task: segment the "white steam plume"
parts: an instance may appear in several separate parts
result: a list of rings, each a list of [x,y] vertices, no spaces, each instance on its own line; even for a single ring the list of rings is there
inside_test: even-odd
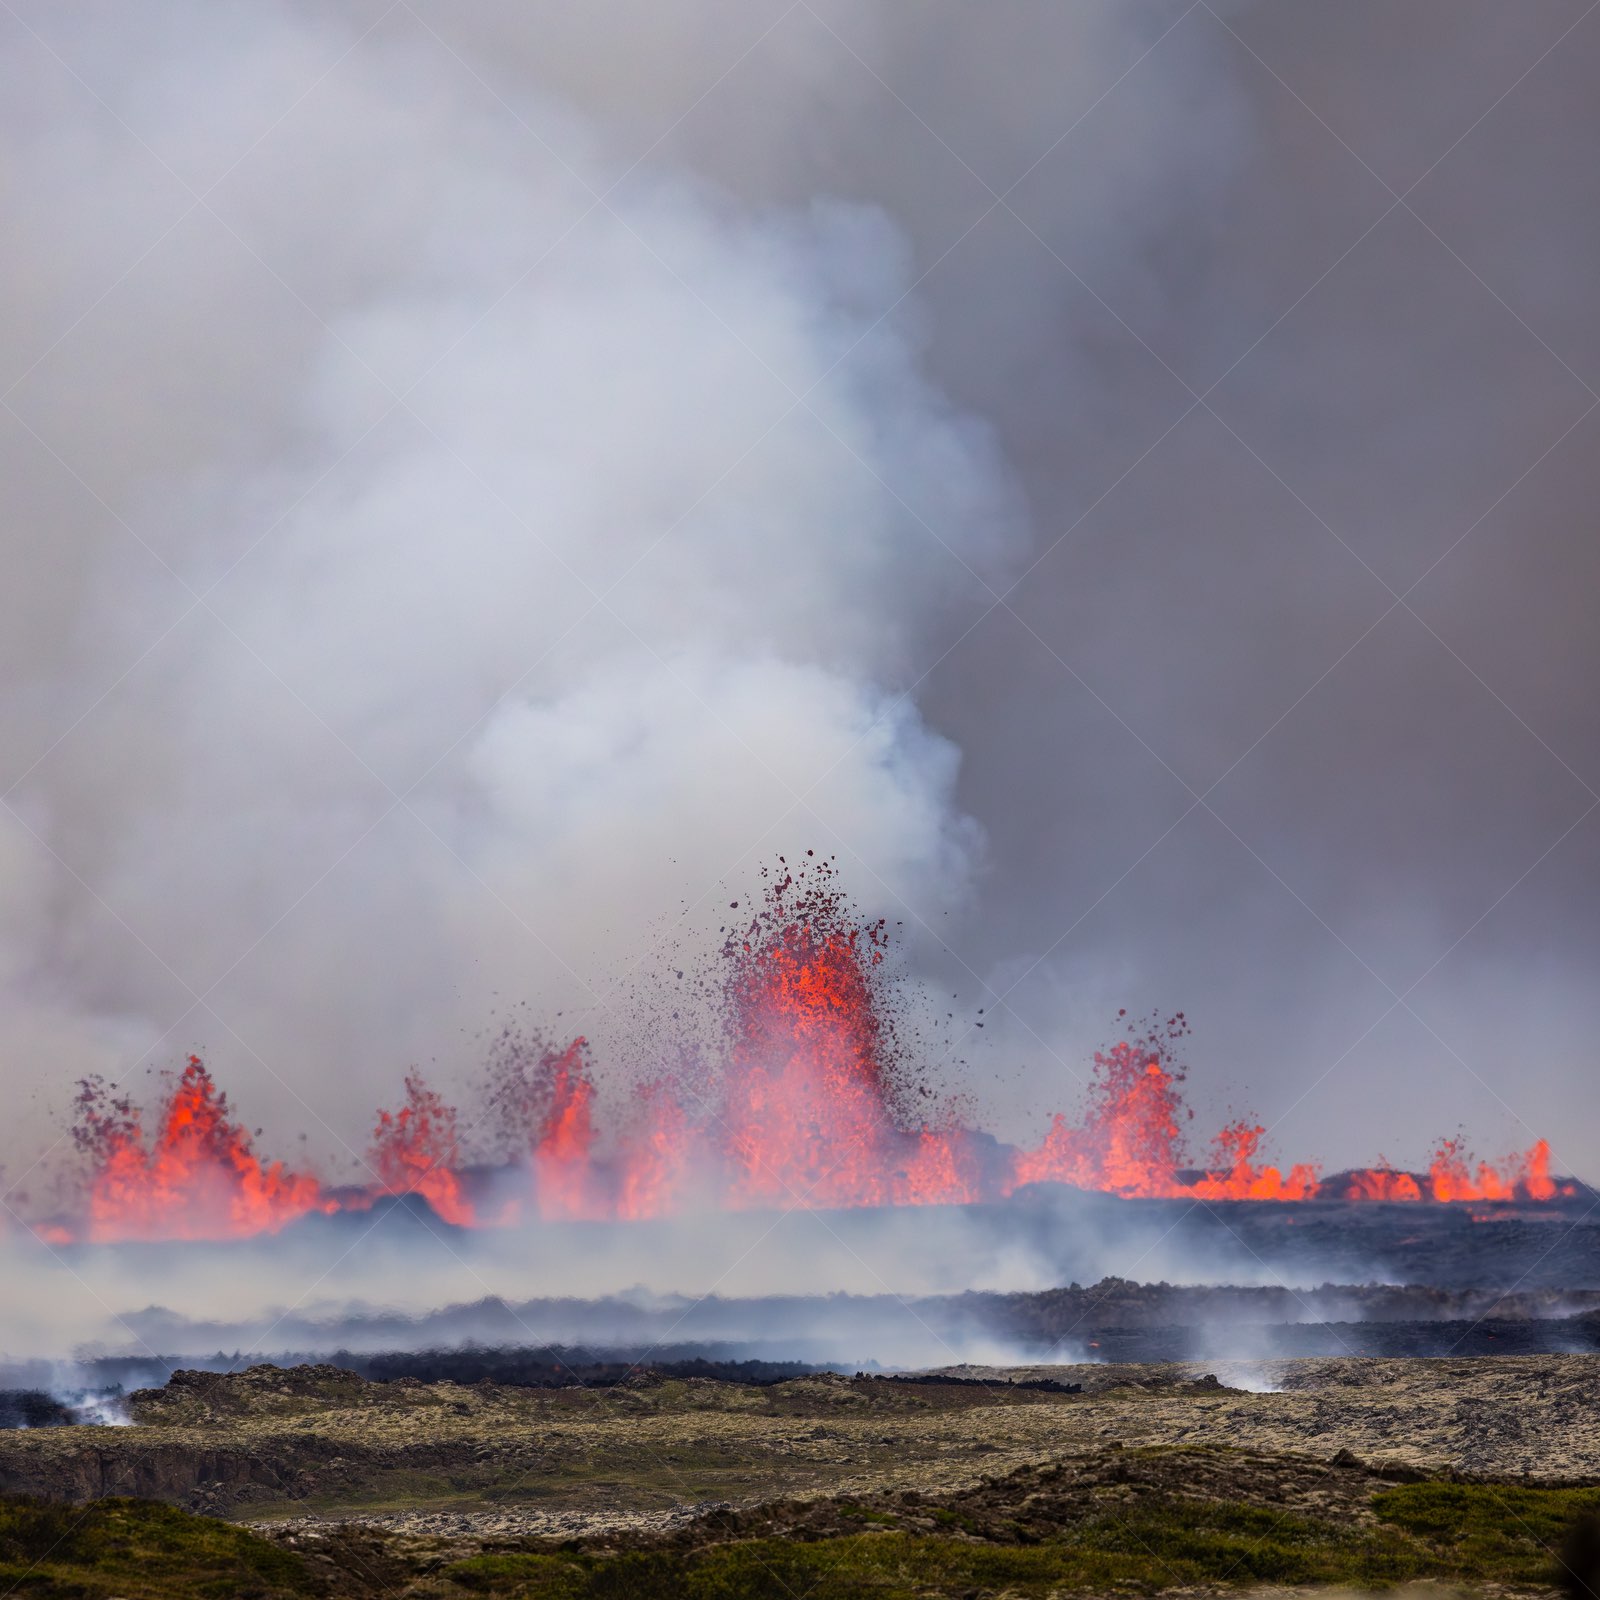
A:
[[[83,35],[32,9],[11,62],[8,321],[20,381],[7,446],[17,505],[5,537],[8,692],[0,704],[8,808],[0,813],[0,1048],[14,1077],[58,1107],[72,1078],[205,1047],[249,1119],[359,1148],[371,1109],[413,1058],[466,1062],[499,994],[573,1012],[605,1042],[591,983],[645,955],[663,922],[782,849],[843,846],[861,892],[930,915],[960,893],[981,841],[952,800],[958,756],[906,698],[940,625],[972,604],[1020,547],[1020,505],[987,432],[947,404],[920,370],[911,256],[895,226],[867,205],[750,206],[676,173],[601,155],[578,116],[531,95],[503,105],[441,64],[435,45],[259,4],[227,12],[183,4],[140,19],[105,10]]]

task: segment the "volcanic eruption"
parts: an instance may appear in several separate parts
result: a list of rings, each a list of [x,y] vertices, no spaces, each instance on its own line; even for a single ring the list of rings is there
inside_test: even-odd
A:
[[[810,854],[796,867],[781,859],[767,875],[763,900],[722,945],[715,1069],[703,1083],[666,1069],[630,1095],[631,1115],[614,1127],[601,1120],[600,1078],[583,1037],[558,1045],[525,1038],[504,1055],[487,1111],[498,1120],[499,1143],[523,1154],[490,1170],[469,1160],[458,1111],[415,1070],[406,1076],[398,1108],[378,1111],[361,1183],[339,1187],[261,1155],[201,1059],[191,1055],[152,1118],[98,1079],[81,1085],[72,1137],[85,1169],[79,1202],[69,1215],[39,1220],[38,1231],[53,1241],[229,1237],[276,1231],[310,1213],[369,1209],[381,1196],[418,1195],[444,1222],[470,1228],[534,1219],[643,1219],[706,1206],[721,1209],[946,1205],[1004,1198],[1025,1184],[1056,1183],[1133,1198],[1206,1200],[1545,1201],[1576,1190],[1552,1177],[1546,1142],[1499,1163],[1473,1162],[1459,1138],[1442,1140],[1423,1175],[1378,1166],[1326,1178],[1311,1161],[1280,1169],[1261,1158],[1265,1127],[1243,1117],[1219,1129],[1203,1167],[1186,1164],[1181,1042],[1190,1030],[1183,1012],[1158,1022],[1123,1022],[1123,1036],[1095,1055],[1085,1101],[1075,1120],[1058,1111],[1039,1146],[1016,1149],[963,1122],[918,1088],[918,1060],[896,1033],[887,923],[860,917],[843,891],[833,864]],[[933,1114],[917,1118],[907,1108],[932,1103]]]

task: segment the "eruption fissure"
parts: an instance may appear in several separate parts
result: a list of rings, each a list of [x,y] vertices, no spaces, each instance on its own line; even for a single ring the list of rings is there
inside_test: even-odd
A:
[[[1262,1160],[1263,1126],[1241,1117],[1217,1133],[1204,1169],[1186,1166],[1180,1041],[1190,1030],[1182,1013],[1157,1026],[1127,1025],[1127,1035],[1097,1054],[1081,1119],[1057,1113],[1039,1146],[1020,1150],[946,1115],[917,1121],[897,1110],[908,1062],[895,1036],[886,994],[887,925],[854,917],[826,862],[773,876],[761,909],[723,948],[721,1067],[711,1095],[692,1095],[668,1072],[635,1093],[633,1123],[609,1133],[600,1122],[597,1079],[586,1040],[517,1051],[492,1103],[513,1122],[527,1158],[486,1171],[464,1159],[456,1109],[413,1071],[399,1109],[378,1112],[363,1184],[338,1188],[259,1156],[199,1057],[190,1057],[148,1134],[138,1109],[96,1080],[83,1084],[73,1137],[89,1168],[78,1213],[39,1222],[38,1231],[56,1241],[228,1237],[274,1231],[310,1213],[368,1209],[383,1196],[420,1195],[446,1223],[478,1227],[533,1219],[646,1219],[704,1206],[734,1209],[770,1206],[850,1207],[955,1204],[1002,1198],[1029,1183],[1060,1183],[1130,1197],[1218,1200],[1545,1201],[1577,1191],[1552,1177],[1546,1141],[1498,1164],[1472,1162],[1459,1137],[1440,1141],[1426,1175],[1380,1166],[1325,1178],[1313,1163],[1282,1170]]]

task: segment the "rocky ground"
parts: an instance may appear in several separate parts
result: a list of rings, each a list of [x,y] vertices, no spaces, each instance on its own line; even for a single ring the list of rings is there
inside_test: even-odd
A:
[[[0,1578],[41,1594],[152,1597],[201,1592],[286,1596],[721,1596],[957,1596],[1238,1590],[1339,1583],[1368,1588],[1433,1579],[1483,1595],[1551,1592],[1569,1528],[1600,1508],[1600,1356],[1570,1355],[1423,1361],[1343,1359],[1248,1364],[955,1369],[920,1380],[815,1375],[762,1386],[641,1374],[620,1387],[552,1389],[369,1380],[331,1366],[257,1367],[234,1376],[188,1372],[131,1398],[132,1427],[44,1428],[0,1434]]]
[[[672,1528],[708,1504],[908,1491],[946,1493],[1050,1459],[1112,1447],[1221,1446],[1329,1460],[1342,1450],[1371,1465],[1462,1472],[1531,1483],[1600,1482],[1600,1356],[1571,1355],[1422,1361],[1339,1359],[1249,1364],[952,1369],[968,1382],[908,1384],[881,1377],[812,1376],[764,1386],[639,1376],[620,1388],[547,1390],[407,1381],[373,1383],[331,1367],[258,1368],[236,1375],[181,1372],[165,1387],[132,1397],[133,1427],[45,1429],[0,1433],[0,1491],[75,1500],[129,1493],[251,1522],[356,1518],[393,1530],[569,1536],[608,1530]],[[1010,1380],[1044,1376],[1083,1386],[1080,1393],[1017,1386]]]

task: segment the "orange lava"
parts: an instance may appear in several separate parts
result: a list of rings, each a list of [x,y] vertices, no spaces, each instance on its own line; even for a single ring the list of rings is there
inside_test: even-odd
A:
[[[124,1102],[108,1102],[87,1084],[81,1097],[77,1141],[96,1161],[88,1191],[86,1237],[96,1241],[165,1238],[203,1239],[275,1231],[311,1210],[326,1208],[318,1181],[276,1162],[264,1163],[254,1153],[249,1133],[230,1118],[227,1101],[198,1057],[191,1056],[160,1112],[154,1137],[146,1140],[138,1113]]]
[[[498,1136],[489,1167],[467,1167],[456,1109],[412,1072],[399,1109],[379,1111],[368,1157],[371,1182],[331,1192],[311,1176],[260,1160],[198,1058],[191,1058],[146,1138],[138,1111],[93,1082],[80,1094],[75,1142],[91,1161],[81,1217],[41,1219],[35,1231],[55,1241],[228,1237],[272,1231],[313,1210],[368,1209],[379,1197],[418,1194],[449,1224],[488,1227],[530,1213],[545,1220],[655,1218],[702,1206],[719,1209],[958,1204],[1001,1198],[1030,1183],[1061,1183],[1141,1200],[1449,1202],[1545,1201],[1577,1193],[1571,1181],[1553,1179],[1546,1142],[1499,1163],[1473,1162],[1458,1138],[1440,1142],[1425,1175],[1381,1165],[1324,1179],[1312,1164],[1280,1168],[1263,1159],[1264,1126],[1246,1117],[1230,1121],[1215,1137],[1204,1169],[1186,1163],[1184,1073],[1175,1049],[1189,1028],[1181,1013],[1096,1053],[1081,1115],[1056,1114],[1039,1146],[1017,1150],[959,1122],[948,1105],[928,1119],[906,1115],[905,1054],[896,1043],[885,924],[854,918],[827,864],[781,865],[760,905],[724,946],[721,1047],[691,1096],[669,1070],[624,1097],[626,1113],[607,1130],[606,1101],[584,1038],[558,1048],[517,1044],[488,1103]]]
[[[1422,1189],[1416,1177],[1410,1173],[1394,1170],[1386,1164],[1376,1168],[1364,1169],[1349,1174],[1347,1183],[1338,1190],[1336,1197],[1353,1200],[1400,1202],[1421,1201]]]
[[[944,1131],[925,1129],[901,1141],[904,1151],[900,1167],[892,1176],[892,1200],[896,1205],[937,1203],[948,1204],[974,1203],[986,1198],[983,1167],[968,1130],[958,1128]]]
[[[1088,1114],[1081,1126],[1073,1126],[1058,1112],[1043,1143],[1035,1150],[1017,1152],[1013,1169],[1014,1185],[1051,1181],[1133,1197],[1221,1200],[1300,1200],[1315,1197],[1319,1188],[1317,1169],[1309,1165],[1294,1165],[1285,1177],[1276,1167],[1256,1161],[1265,1128],[1242,1119],[1226,1125],[1214,1140],[1212,1166],[1196,1177],[1182,1171],[1182,1074],[1172,1066],[1166,1042],[1153,1035],[1123,1041],[1095,1055]],[[1181,1016],[1167,1024],[1174,1038],[1184,1031]]]
[[[547,1107],[532,1153],[539,1215],[548,1218],[580,1218],[605,1214],[594,1191],[593,1142],[593,1107],[596,1091],[586,1060],[587,1042],[579,1037],[561,1054],[547,1057],[543,1064],[546,1080]]]
[[[1550,1200],[1559,1190],[1549,1173],[1550,1155],[1547,1141],[1540,1139],[1526,1152],[1503,1161],[1496,1167],[1487,1162],[1478,1163],[1475,1173],[1470,1172],[1470,1158],[1459,1138],[1442,1140],[1437,1148],[1428,1174],[1429,1196],[1436,1201],[1502,1201],[1525,1197],[1534,1200]],[[1569,1184],[1564,1191],[1568,1196],[1576,1192]]]
[[[670,1085],[660,1082],[647,1085],[640,1093],[638,1127],[622,1140],[616,1214],[623,1219],[635,1220],[671,1214],[684,1201],[699,1143],[697,1131]]]
[[[885,1204],[891,1197],[886,1149],[891,1131],[879,1054],[880,1018],[873,1001],[872,976],[884,957],[882,925],[839,925],[827,889],[791,910],[786,898],[793,883],[787,875],[772,891],[776,902],[729,951],[730,1068],[723,1114],[730,1204],[827,1206]]]
[[[1213,1151],[1213,1170],[1187,1186],[1186,1192],[1205,1199],[1302,1200],[1317,1196],[1320,1186],[1317,1168],[1312,1164],[1294,1164],[1285,1176],[1274,1165],[1257,1166],[1256,1157],[1266,1128],[1241,1119],[1225,1126],[1215,1139]]]
[[[377,1179],[367,1198],[412,1194],[424,1197],[444,1222],[469,1226],[476,1220],[474,1209],[464,1196],[458,1171],[460,1159],[457,1131],[457,1112],[438,1093],[428,1088],[420,1073],[412,1072],[405,1078],[406,1102],[396,1111],[379,1110],[367,1163]]]

